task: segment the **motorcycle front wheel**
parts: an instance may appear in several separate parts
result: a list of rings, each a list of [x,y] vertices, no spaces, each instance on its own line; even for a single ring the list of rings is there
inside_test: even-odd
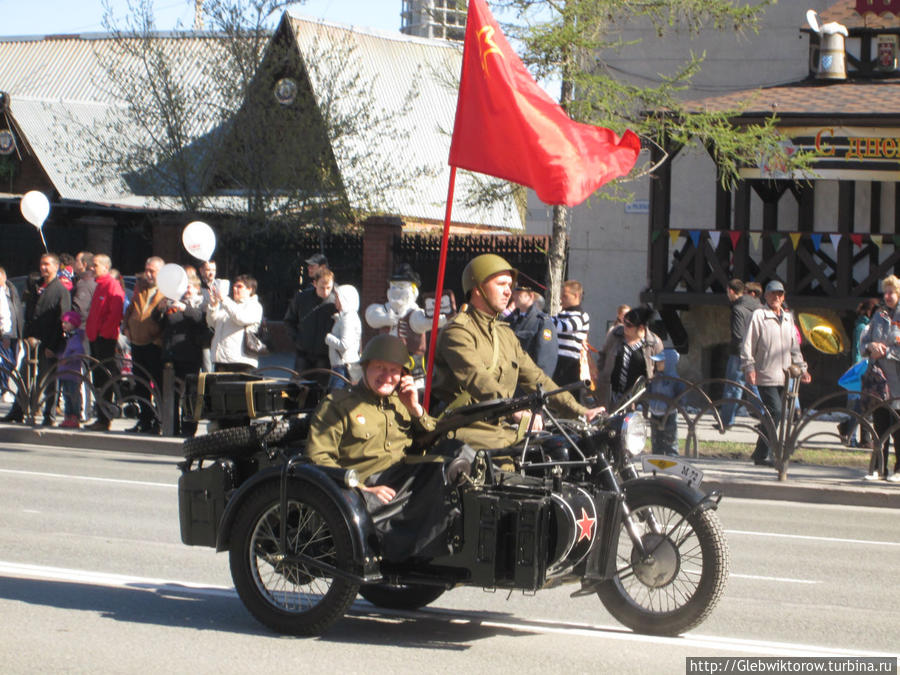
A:
[[[358,584],[329,572],[315,563],[320,562],[333,568],[349,572],[353,569],[352,543],[341,514],[331,500],[317,491],[292,485],[288,486],[286,517],[282,514],[278,483],[271,483],[261,487],[243,506],[237,517],[231,538],[229,554],[231,573],[237,592],[243,603],[255,618],[276,632],[295,635],[319,635],[341,618],[352,603],[358,591]],[[281,528],[286,528],[287,550],[282,548]]]
[[[699,625],[710,613],[723,595],[728,573],[729,553],[717,512],[711,509],[694,509],[668,494],[642,496],[627,500],[643,547],[652,554],[644,560],[626,530],[624,520],[620,525],[615,576],[598,587],[598,594],[606,609],[621,623],[637,632],[658,635],[678,635]]]

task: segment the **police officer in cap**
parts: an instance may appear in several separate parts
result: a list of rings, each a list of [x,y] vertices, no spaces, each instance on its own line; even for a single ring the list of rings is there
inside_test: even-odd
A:
[[[434,393],[446,410],[494,399],[512,397],[518,389],[529,393],[537,390],[539,386],[548,391],[559,388],[534,362],[524,350],[508,324],[499,317],[509,302],[518,273],[506,260],[496,254],[483,254],[473,259],[463,270],[462,283],[468,302],[440,333],[436,347]],[[519,425],[528,423],[520,411],[510,419],[496,423],[478,422],[455,432],[455,437],[477,449],[500,448],[514,444],[521,436]],[[584,415],[590,420],[604,408],[585,408],[568,392],[562,392],[551,403],[563,414],[574,416]],[[534,423],[533,430],[540,430],[542,425],[539,417]]]
[[[539,295],[534,285],[519,279],[515,285],[512,296],[513,303],[515,308],[506,318],[521,344],[523,348],[543,372],[552,377],[557,364],[558,352],[557,330],[549,315],[543,312],[536,301]]]
[[[371,512],[376,515],[392,502],[401,505],[397,513],[389,518],[375,519],[383,556],[390,561],[400,561],[411,557],[428,558],[448,552],[445,534],[451,513],[445,501],[444,457],[433,455],[406,455],[417,435],[434,429],[435,421],[419,404],[416,386],[410,372],[411,360],[405,344],[398,337],[384,334],[374,337],[366,345],[360,358],[364,373],[358,384],[346,389],[333,391],[322,402],[314,415],[308,439],[307,455],[316,464],[355,470],[359,474],[363,495]],[[472,451],[456,441],[447,441],[434,450],[454,456]]]

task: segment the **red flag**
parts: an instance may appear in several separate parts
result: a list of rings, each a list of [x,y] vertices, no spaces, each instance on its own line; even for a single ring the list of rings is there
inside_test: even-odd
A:
[[[502,178],[533,188],[544,203],[573,206],[583,201],[603,184],[630,171],[636,161],[641,146],[638,137],[629,130],[620,138],[610,129],[574,122],[566,114],[534,80],[505,38],[483,0],[469,0],[461,80],[449,161],[450,165]]]

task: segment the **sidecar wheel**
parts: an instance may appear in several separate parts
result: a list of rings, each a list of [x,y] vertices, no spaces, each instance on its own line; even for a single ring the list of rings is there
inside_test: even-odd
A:
[[[185,439],[182,446],[183,456],[188,459],[196,459],[222,457],[240,458],[252,455],[259,451],[263,443],[270,445],[284,444],[293,440],[305,439],[308,433],[309,421],[305,415],[290,418],[271,423],[260,423],[246,426],[223,429],[192,438]]]
[[[642,562],[625,528],[624,523],[620,524],[616,576],[598,586],[598,594],[605,607],[618,621],[637,632],[658,635],[678,635],[700,624],[713,609],[723,594],[728,574],[729,553],[720,522],[715,510],[693,510],[675,498],[661,495],[629,500],[642,541],[655,551],[652,562]]]
[[[264,485],[246,503],[237,517],[230,544],[230,564],[232,576],[238,594],[245,606],[256,619],[276,632],[295,635],[320,635],[341,618],[352,603],[359,589],[359,584],[334,576],[305,562],[285,560],[286,556],[305,555],[344,571],[353,571],[353,556],[350,536],[339,510],[329,499],[316,490],[289,485],[287,499],[287,552],[281,549],[281,528],[285,525],[280,506],[279,484]]]
[[[446,591],[443,587],[427,585],[413,584],[390,585],[386,584],[369,584],[360,587],[359,594],[365,599],[377,607],[390,609],[413,610],[429,605],[441,596]]]

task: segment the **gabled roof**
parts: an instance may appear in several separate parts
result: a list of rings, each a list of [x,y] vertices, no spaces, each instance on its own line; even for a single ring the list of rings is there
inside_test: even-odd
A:
[[[364,80],[370,84],[375,105],[387,114],[393,114],[399,132],[408,137],[401,143],[375,135],[354,141],[372,146],[397,167],[426,167],[430,175],[421,177],[408,189],[393,191],[381,195],[385,213],[441,222],[444,216],[450,169],[448,162],[450,143],[455,113],[462,54],[460,45],[441,40],[423,38],[368,29],[361,29],[289,15],[291,25],[303,60],[308,63],[324,51],[349,50],[353,64]],[[466,198],[475,187],[475,179],[466,172],[458,172],[452,220],[458,223],[480,224],[512,230],[523,230],[523,224],[512,200],[484,208],[465,206]],[[332,101],[327,79],[319,69],[307,67],[310,82],[319,105],[353,106],[353,102],[338,97]],[[357,172],[367,170],[352,161],[355,154],[352,147],[343,148],[335,147],[335,156],[342,174],[348,179],[348,186],[359,182]],[[412,85],[418,94],[408,100],[407,93]],[[360,196],[349,194],[351,203]]]

